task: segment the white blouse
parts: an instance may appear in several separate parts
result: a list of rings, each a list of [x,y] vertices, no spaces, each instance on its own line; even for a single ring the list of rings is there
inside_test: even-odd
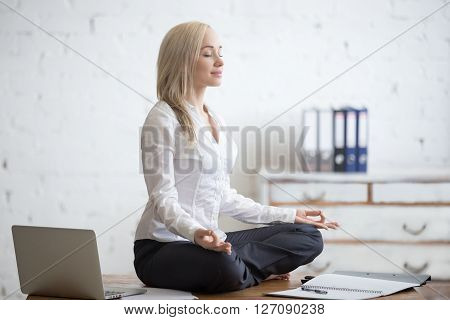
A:
[[[141,132],[141,149],[142,167],[149,197],[147,204],[136,230],[135,240],[144,239],[153,239],[161,242],[178,241],[190,241],[194,243],[194,233],[198,228],[211,229],[224,241],[227,236],[218,226],[218,214],[224,214],[246,223],[262,224],[295,223],[296,209],[262,205],[237,193],[235,189],[231,188],[229,176],[237,158],[237,146],[230,135],[224,132],[225,124],[222,118],[209,108],[209,113],[217,125],[219,133],[219,142],[215,140],[207,123],[195,106],[189,105],[189,112],[194,122],[198,143],[189,149],[187,138],[182,134],[180,125],[172,108],[165,101],[158,101],[148,114]]]

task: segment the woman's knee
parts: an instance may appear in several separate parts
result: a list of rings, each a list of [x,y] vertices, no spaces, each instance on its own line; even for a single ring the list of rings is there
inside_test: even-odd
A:
[[[245,288],[258,283],[250,281],[249,277],[252,277],[245,265],[233,251],[231,255],[224,253],[219,253],[216,260],[217,264],[218,277],[220,278],[220,285],[215,288],[211,288],[211,291],[218,292],[224,292],[240,290]]]
[[[312,259],[311,261],[321,254],[322,253],[324,248],[324,244],[321,232],[317,230],[316,229],[317,234],[313,239],[311,248],[312,254]]]
[[[308,224],[297,224],[292,228],[296,231],[295,234],[298,234],[299,239],[295,243],[297,244],[299,253],[302,257],[308,256],[309,258],[307,264],[313,260],[322,253],[324,246],[323,238],[321,232],[317,228],[312,225]]]
[[[319,255],[323,250],[324,245],[323,240],[322,233],[315,227],[311,225],[310,230],[308,233],[311,235],[313,251],[317,252],[317,255]]]

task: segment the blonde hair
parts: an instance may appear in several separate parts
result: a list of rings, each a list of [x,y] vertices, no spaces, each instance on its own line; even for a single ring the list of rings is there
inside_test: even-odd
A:
[[[177,25],[168,31],[162,41],[159,52],[157,64],[157,96],[159,100],[163,100],[173,109],[180,124],[183,133],[187,136],[189,143],[194,143],[196,139],[193,121],[188,111],[188,107],[186,97],[194,92],[194,73],[200,52],[204,36],[209,25],[196,21],[192,21]]]

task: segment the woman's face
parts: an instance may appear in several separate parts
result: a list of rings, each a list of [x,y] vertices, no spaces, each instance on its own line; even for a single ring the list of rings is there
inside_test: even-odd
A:
[[[222,54],[222,47],[218,36],[213,29],[207,28],[202,44],[201,49],[196,68],[194,79],[195,87],[216,86],[220,86],[221,82],[223,67],[224,64]]]

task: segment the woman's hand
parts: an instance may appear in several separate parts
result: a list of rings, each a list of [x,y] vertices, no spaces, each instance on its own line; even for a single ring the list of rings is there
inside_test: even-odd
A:
[[[220,240],[216,234],[211,230],[201,229],[197,229],[194,234],[195,243],[206,249],[221,252],[225,252],[229,255],[231,255],[231,243]]]
[[[309,210],[297,209],[296,217],[295,219],[295,223],[304,223],[311,224],[318,228],[322,228],[328,230],[329,228],[334,229],[338,229],[336,228],[340,226],[338,223],[334,221],[326,222],[326,218],[324,214],[323,214],[321,210]],[[320,218],[319,220],[311,218],[313,217],[317,217],[318,215]]]

